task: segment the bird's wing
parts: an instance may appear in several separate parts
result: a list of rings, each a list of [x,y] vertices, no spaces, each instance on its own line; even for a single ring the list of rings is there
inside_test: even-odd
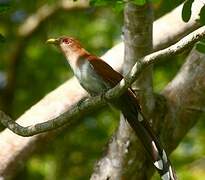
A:
[[[96,73],[102,78],[103,78],[104,81],[109,83],[111,87],[113,87],[117,85],[123,78],[123,77],[120,73],[116,71],[108,64],[101,59],[98,58],[98,57],[90,55],[87,59],[88,59]],[[135,101],[137,104],[137,106],[139,106],[138,99],[133,89],[132,88],[128,88],[128,92],[127,92],[129,96],[133,96],[135,97]]]
[[[123,76],[112,68],[112,67],[102,60],[94,56],[90,56],[87,58],[93,67],[93,68],[98,75],[102,78],[103,78],[104,81],[109,83],[111,87],[113,87],[117,85],[121,80],[122,78],[123,80]]]

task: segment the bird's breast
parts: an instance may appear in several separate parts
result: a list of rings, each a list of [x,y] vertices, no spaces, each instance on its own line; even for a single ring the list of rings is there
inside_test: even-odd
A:
[[[75,75],[78,79],[81,85],[92,95],[97,95],[108,90],[110,88],[108,84],[97,74],[94,68],[89,62],[90,61],[84,61],[84,63],[80,64],[76,70],[75,71]]]

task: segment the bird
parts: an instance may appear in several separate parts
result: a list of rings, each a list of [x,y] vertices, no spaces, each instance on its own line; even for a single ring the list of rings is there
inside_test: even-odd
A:
[[[72,37],[68,36],[63,36],[58,38],[52,38],[47,40],[47,43],[52,44],[59,48],[68,62],[74,74],[83,88],[92,96],[100,95],[104,93],[110,89],[116,86],[124,77],[118,72],[114,70],[111,66],[95,55],[88,52],[81,44],[78,40]],[[177,180],[177,177],[174,168],[173,168],[169,159],[159,140],[155,134],[154,131],[148,121],[143,114],[137,97],[134,91],[130,87],[119,97],[113,100],[109,103],[121,111],[124,116],[126,120],[134,131],[136,135],[139,139],[147,152],[155,168],[159,174],[162,180]]]

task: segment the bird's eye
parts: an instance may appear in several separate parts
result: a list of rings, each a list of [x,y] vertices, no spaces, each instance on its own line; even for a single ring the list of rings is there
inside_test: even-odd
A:
[[[66,38],[62,40],[64,42],[62,43],[70,44],[72,42],[68,39]]]

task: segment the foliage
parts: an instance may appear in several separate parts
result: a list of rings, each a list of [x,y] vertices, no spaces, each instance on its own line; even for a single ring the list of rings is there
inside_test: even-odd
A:
[[[8,3],[0,3],[0,14],[4,13],[10,9],[10,4]]]
[[[0,43],[5,42],[5,37],[4,36],[0,34]]]
[[[205,40],[203,40],[201,41],[196,43],[196,45],[195,45],[197,50],[202,53],[205,53]]]
[[[182,18],[184,22],[188,22],[190,19],[192,14],[191,7],[192,9],[192,5],[194,1],[195,0],[186,0],[183,6],[182,13]],[[199,52],[204,53],[205,53],[205,42],[204,40],[196,43],[196,48]],[[199,15],[200,18],[199,19],[200,24],[205,25],[205,4],[201,9]]]
[[[107,0],[90,0],[90,4],[96,6],[100,6],[111,5],[115,6],[116,9],[122,9],[122,8],[125,4],[125,3],[129,1],[130,2],[132,2],[137,5],[143,5],[145,4],[147,0],[111,0],[113,1]],[[161,0],[152,0],[153,3],[156,3],[160,1]]]
[[[200,23],[203,25],[205,25],[205,5],[201,8],[200,12],[199,17],[200,15]]]
[[[182,13],[182,17],[183,21],[188,22],[191,16],[191,11],[192,3],[195,1],[193,0],[186,0],[183,7]]]
[[[192,14],[191,7],[192,9],[192,5],[194,1],[195,0],[186,0],[183,6],[182,13],[182,18],[184,22],[188,22],[190,19]],[[201,8],[199,16],[200,17],[199,21],[203,26],[205,23],[205,5]]]
[[[6,12],[10,9],[10,4],[8,3],[0,3],[0,15]],[[0,32],[0,43],[1,43],[5,42],[5,38]]]

